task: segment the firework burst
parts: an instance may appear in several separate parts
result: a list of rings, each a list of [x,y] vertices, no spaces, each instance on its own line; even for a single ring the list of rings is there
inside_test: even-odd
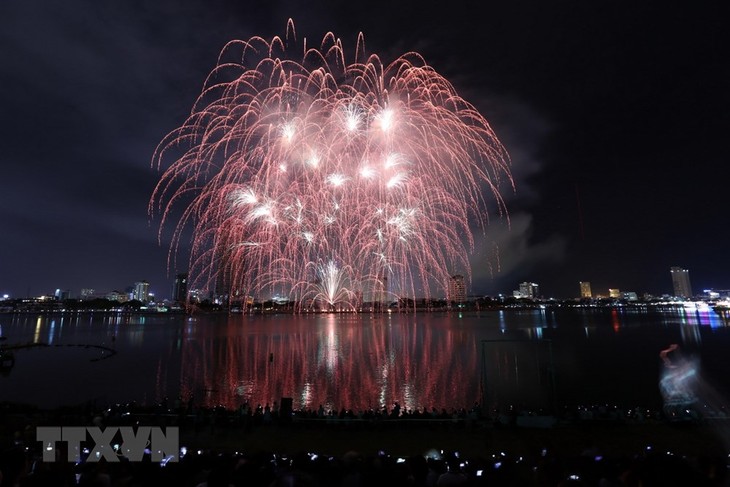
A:
[[[386,66],[376,55],[365,56],[363,37],[359,35],[353,63],[348,64],[340,40],[327,33],[318,49],[297,45],[293,22],[288,23],[286,37],[266,40],[259,37],[227,43],[185,123],[162,140],[154,156],[154,165],[164,171],[150,201],[150,213],[161,216],[161,231],[171,219],[175,229],[170,257],[174,260],[187,229],[193,231],[189,265],[192,280],[199,288],[223,283],[227,289],[263,298],[282,291],[301,304],[309,298],[348,306],[387,293],[400,296],[428,296],[437,289],[445,289],[451,274],[457,271],[470,274],[468,255],[473,246],[472,228],[486,229],[487,195],[491,194],[500,215],[505,209],[498,188],[503,177],[511,185],[507,154],[484,117],[417,53],[407,53]]]

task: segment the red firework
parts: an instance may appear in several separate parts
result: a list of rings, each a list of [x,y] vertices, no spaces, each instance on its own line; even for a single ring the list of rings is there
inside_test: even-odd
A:
[[[190,274],[196,287],[222,286],[228,292],[265,299],[282,292],[301,305],[319,301],[330,307],[349,308],[362,301],[429,295],[446,287],[451,273],[470,273],[468,254],[473,248],[472,227],[484,230],[487,220],[485,193],[491,194],[500,215],[505,209],[498,188],[503,177],[511,184],[508,155],[484,117],[417,53],[407,53],[386,66],[376,55],[365,56],[363,36],[359,35],[353,63],[347,64],[341,41],[328,32],[318,49],[297,46],[293,23],[289,20],[286,37],[267,41],[259,37],[227,43],[184,125],[164,137],[154,156],[154,166],[165,169],[150,201],[150,213],[162,215],[160,232],[171,219],[175,226],[170,256],[176,256],[186,229],[191,229]]]

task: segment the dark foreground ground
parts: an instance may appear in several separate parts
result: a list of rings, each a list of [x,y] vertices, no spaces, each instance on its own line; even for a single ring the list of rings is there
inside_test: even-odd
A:
[[[331,486],[407,485],[418,486],[459,485],[595,485],[601,487],[667,485],[728,485],[727,465],[730,440],[730,420],[716,418],[690,421],[669,421],[665,418],[634,420],[624,418],[560,421],[550,427],[522,427],[514,421],[505,423],[488,418],[417,420],[389,419],[372,420],[296,417],[291,421],[264,420],[233,415],[194,417],[173,414],[60,411],[22,411],[8,409],[0,410],[0,470],[5,476],[0,485],[175,485],[195,487],[199,485],[251,486],[302,485]],[[178,463],[162,466],[148,459],[139,463],[93,463],[41,462],[41,446],[34,435],[36,426],[105,426],[141,424],[180,428],[180,445],[189,452]]]
[[[35,447],[35,426],[130,426],[147,425],[179,428],[181,445],[193,449],[219,449],[248,452],[267,451],[293,454],[298,451],[316,450],[333,455],[341,455],[353,450],[365,453],[385,451],[393,455],[423,454],[431,450],[459,451],[472,457],[507,450],[515,454],[528,455],[545,449],[567,455],[579,455],[587,450],[600,449],[604,454],[619,455],[651,448],[689,456],[730,454],[730,418],[721,417],[707,418],[697,416],[671,419],[658,412],[643,415],[617,414],[604,411],[589,415],[540,416],[533,414],[492,417],[464,409],[453,413],[413,415],[385,411],[358,415],[333,412],[318,415],[316,411],[297,413],[283,418],[262,409],[233,410],[202,408],[194,410],[159,408],[142,408],[126,405],[109,408],[45,410],[0,404],[0,440],[4,446],[19,439],[29,447]]]
[[[599,451],[603,454],[615,456],[644,451],[648,448],[689,456],[727,455],[730,450],[727,445],[729,431],[725,424],[655,424],[629,425],[596,423],[537,428],[499,427],[483,424],[468,428],[444,425],[412,425],[367,427],[336,425],[302,425],[261,427],[248,432],[237,430],[206,430],[198,432],[182,431],[181,443],[193,449],[213,447],[241,452],[269,451],[293,454],[299,451],[315,451],[337,456],[353,451],[369,454],[384,451],[396,457],[427,453],[434,450],[457,451],[468,457],[484,456],[503,451],[516,455],[531,456],[545,450],[567,456],[581,455],[587,451]]]

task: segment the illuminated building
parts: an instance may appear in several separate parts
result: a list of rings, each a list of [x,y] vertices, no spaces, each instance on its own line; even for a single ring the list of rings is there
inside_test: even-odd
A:
[[[519,297],[533,299],[537,298],[539,295],[539,285],[535,283],[529,282],[523,282],[519,284],[519,292],[518,290]]]
[[[135,283],[133,293],[133,299],[137,300],[144,303],[148,302],[150,297],[149,288],[149,283],[146,281],[140,281]]]
[[[581,281],[579,282],[580,288],[580,297],[583,298],[592,298],[592,293],[591,286],[590,282],[585,281]]]
[[[128,301],[129,297],[128,294],[120,292],[115,290],[108,293],[104,296],[107,300],[111,301],[124,302]]]
[[[177,274],[174,282],[173,293],[173,301],[177,304],[185,304],[187,301],[187,297],[188,291],[187,287],[188,275],[187,273],[181,273]]]
[[[608,293],[609,291],[609,298],[615,299],[619,299],[623,296],[622,295],[619,289],[615,288],[609,288]]]
[[[466,290],[465,283],[463,275],[452,275],[449,281],[447,293],[448,293],[447,298],[448,301],[456,303],[464,303],[466,300]]]
[[[61,301],[68,300],[70,297],[71,291],[67,290],[56,289],[54,296],[56,300]]]
[[[672,279],[674,295],[675,297],[688,298],[692,297],[692,294],[689,276],[689,271],[680,267],[671,267],[670,271]]]

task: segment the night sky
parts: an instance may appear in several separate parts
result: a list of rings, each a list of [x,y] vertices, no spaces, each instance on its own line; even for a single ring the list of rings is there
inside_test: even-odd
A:
[[[341,2],[145,1],[103,2],[25,0],[0,2],[0,294],[22,297],[67,289],[76,297],[83,287],[107,293],[146,279],[158,297],[170,297],[174,270],[167,272],[168,234],[158,243],[159,220],[148,217],[147,206],[159,173],[150,163],[159,140],[183,122],[223,46],[228,40],[284,35],[287,18],[294,19],[298,37],[317,45],[328,30],[341,38],[347,51],[353,54],[357,33],[363,31],[367,50],[388,61],[408,51],[417,51],[488,119],[510,154],[515,188],[502,187],[509,211],[509,222],[492,211],[490,224],[473,257],[473,294],[509,293],[523,281],[537,282],[544,296],[577,297],[579,281],[592,281],[594,293],[606,293],[608,288],[659,294],[671,292],[670,266],[689,268],[693,289],[730,289],[729,203],[730,49],[728,8],[721,2],[525,1],[467,2]],[[499,246],[499,263],[490,249]]]

